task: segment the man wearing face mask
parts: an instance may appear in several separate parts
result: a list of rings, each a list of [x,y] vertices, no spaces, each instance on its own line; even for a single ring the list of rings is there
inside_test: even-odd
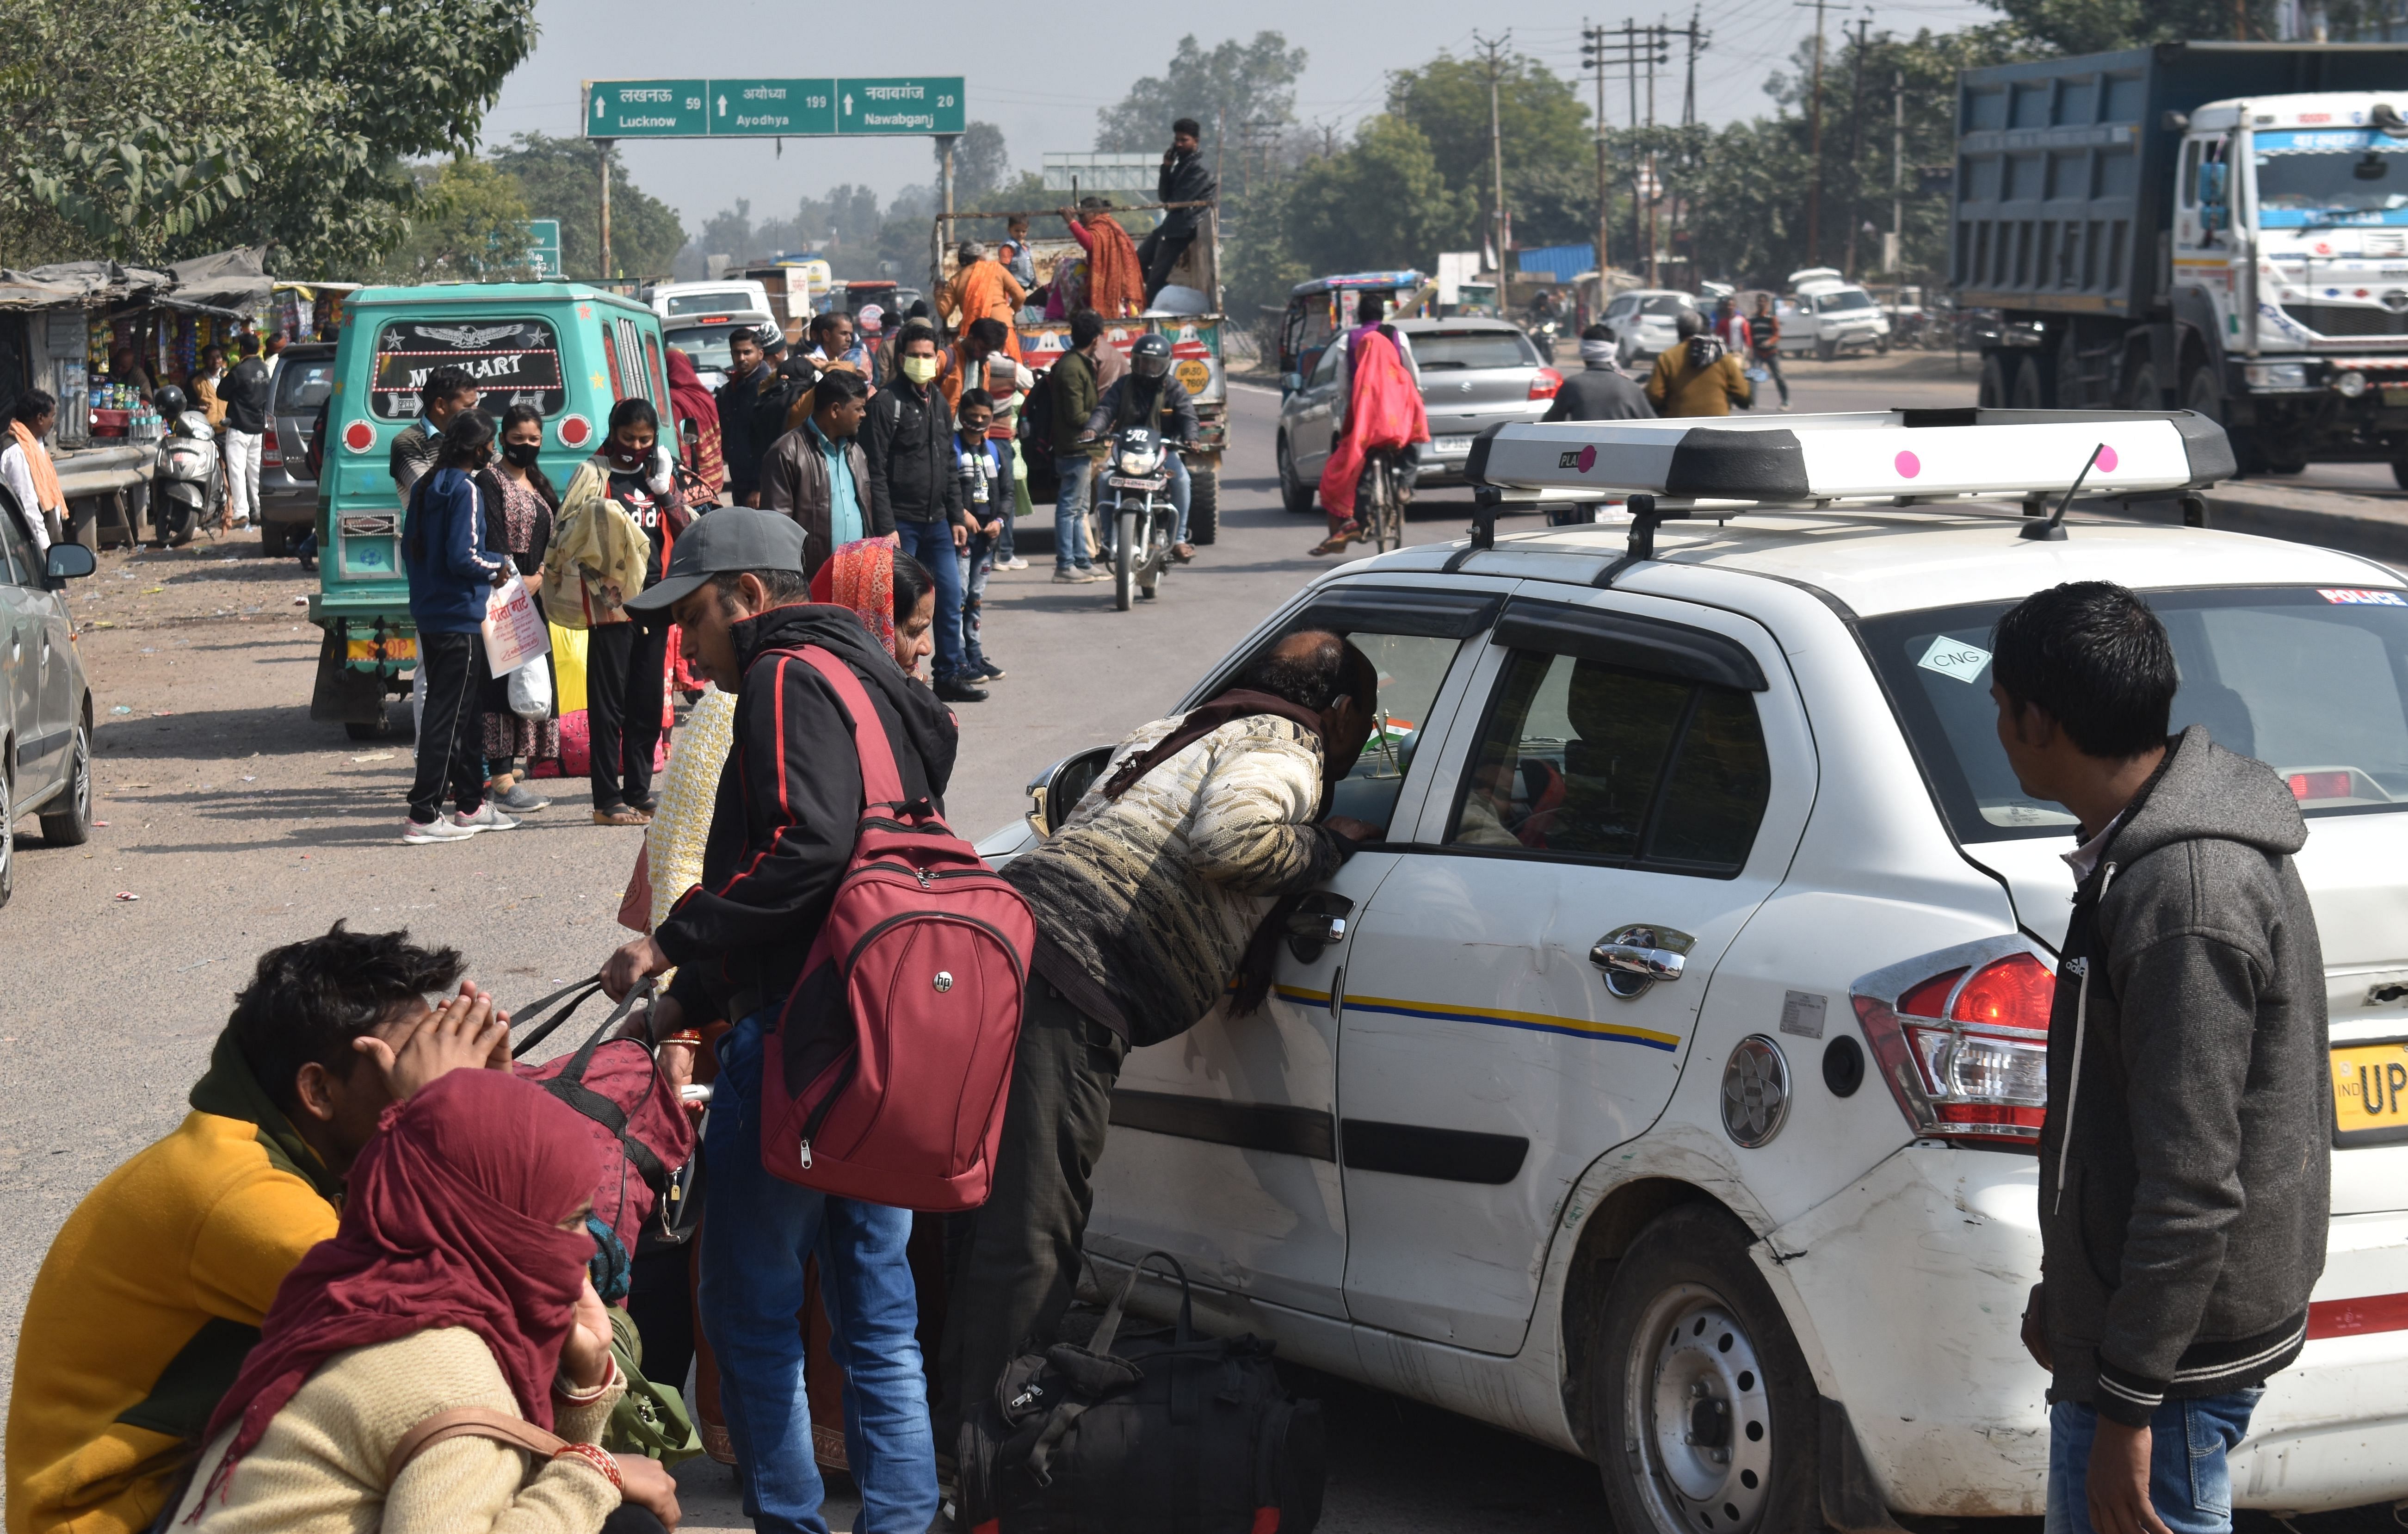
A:
[[[893,518],[900,548],[931,570],[937,581],[935,692],[948,702],[982,701],[989,695],[966,674],[961,625],[963,588],[957,551],[967,547],[971,528],[964,509],[954,442],[955,424],[944,396],[934,385],[939,366],[934,332],[924,323],[908,324],[898,337],[897,380],[871,401],[864,441],[873,499]]]

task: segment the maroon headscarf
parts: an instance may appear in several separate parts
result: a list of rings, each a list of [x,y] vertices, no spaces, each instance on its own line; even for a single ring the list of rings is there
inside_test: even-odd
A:
[[[384,1113],[381,1127],[354,1165],[337,1233],[309,1251],[280,1285],[257,1343],[210,1422],[205,1442],[239,1419],[240,1427],[210,1484],[217,1490],[317,1367],[338,1352],[442,1327],[466,1327],[483,1339],[509,1382],[523,1417],[547,1430],[552,1424],[552,1390],[595,1242],[583,1229],[563,1230],[557,1225],[590,1200],[597,1181],[597,1145],[583,1118],[539,1086],[494,1070],[453,1070]]]

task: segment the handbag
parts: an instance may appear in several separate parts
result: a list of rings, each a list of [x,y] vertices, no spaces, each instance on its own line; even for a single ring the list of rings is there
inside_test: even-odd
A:
[[[547,659],[538,656],[538,662],[529,662],[509,673],[508,679],[508,698],[511,712],[518,717],[539,721],[550,717],[552,710],[553,689],[551,668]]]
[[[648,980],[610,1011],[578,1052],[538,1066],[514,1065],[515,1073],[552,1093],[592,1122],[596,1139],[609,1150],[596,1188],[594,1215],[613,1230],[625,1251],[632,1254],[646,1234],[677,1243],[688,1240],[699,1220],[699,1131],[657,1066],[652,1047],[641,1039],[610,1038],[619,1023],[655,991]],[[528,1021],[558,1002],[557,1011],[537,1023],[511,1052],[520,1059],[561,1026],[582,1003],[602,991],[598,978],[566,986],[521,1009]]]

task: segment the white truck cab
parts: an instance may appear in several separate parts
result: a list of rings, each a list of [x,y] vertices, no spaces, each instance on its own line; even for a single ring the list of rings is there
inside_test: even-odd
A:
[[[2068,906],[2071,817],[2022,794],[1997,743],[1987,681],[1989,625],[2024,595],[2067,580],[2111,579],[2143,592],[2167,621],[2186,679],[2172,715],[2286,774],[2312,829],[2298,864],[2322,927],[2336,1081],[2408,1067],[2408,585],[2356,556],[2185,526],[2018,515],[2021,502],[2082,482],[2087,506],[2186,497],[2233,467],[2222,430],[2190,413],[2014,417],[1939,409],[1816,417],[1509,425],[1484,438],[1468,471],[1493,499],[1629,507],[1612,521],[1383,553],[1316,580],[1198,680],[1199,704],[1283,634],[1312,626],[1345,633],[1379,667],[1378,732],[1330,808],[1387,828],[1306,900],[1288,929],[1271,1001],[1129,1054],[1117,1084],[1086,1248],[1108,1269],[1166,1249],[1195,1277],[1199,1322],[1275,1338],[1284,1357],[1459,1412],[1599,1462],[1621,1534],[1723,1534],[1889,1527],[1891,1513],[2036,1516],[2044,1506],[2047,1380],[2020,1346],[2017,1321],[2040,1261],[2037,1185],[2049,1003]],[[2309,1512],[2408,1497],[2408,1131],[2351,1091],[2336,1113],[2329,1254],[2300,1360],[2274,1379],[2231,1465],[2238,1506]],[[982,847],[1002,862],[1064,815],[1101,767],[1102,748],[1040,776],[1031,817]]]

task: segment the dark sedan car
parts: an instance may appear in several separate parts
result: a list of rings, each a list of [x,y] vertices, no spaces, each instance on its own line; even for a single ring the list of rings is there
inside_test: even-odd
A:
[[[291,551],[315,523],[318,502],[318,482],[308,459],[319,410],[332,389],[336,346],[329,342],[305,342],[288,346],[276,368],[268,429],[261,455],[261,535],[264,554],[280,556]]]

